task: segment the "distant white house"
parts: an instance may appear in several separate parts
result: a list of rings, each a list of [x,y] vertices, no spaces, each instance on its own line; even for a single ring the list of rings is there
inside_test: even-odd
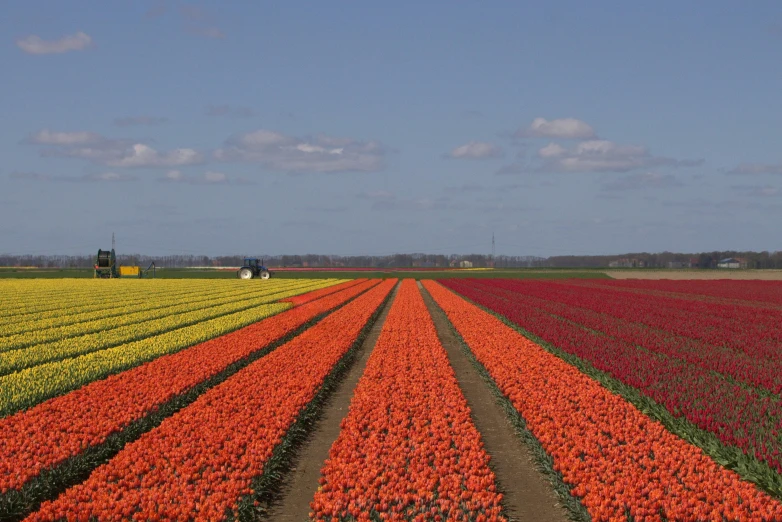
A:
[[[471,261],[467,260],[462,260],[459,264],[461,268],[471,268],[473,267],[473,263]]]
[[[719,261],[717,265],[718,268],[733,269],[737,269],[741,268],[741,263],[738,259],[732,258],[726,258]]]

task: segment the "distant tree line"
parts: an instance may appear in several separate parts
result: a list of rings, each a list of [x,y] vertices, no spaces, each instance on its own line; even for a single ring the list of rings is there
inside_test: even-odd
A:
[[[782,269],[782,251],[764,252],[715,251],[699,253],[630,253],[617,255],[563,256],[544,257],[499,255],[495,257],[483,254],[453,255],[431,254],[398,254],[383,256],[340,256],[315,254],[262,256],[268,267],[368,267],[381,269],[386,268],[435,268],[469,266],[476,268],[552,267],[557,268],[583,267],[602,268],[613,266],[627,266],[653,268],[687,267],[706,269],[715,269],[719,260],[727,258],[740,259],[747,268],[762,269]],[[118,256],[118,262],[123,265],[139,265],[145,268],[153,261],[160,268],[207,267],[233,267],[242,265],[244,256],[208,256],[184,255],[154,256],[134,254]],[[91,268],[95,262],[95,255],[68,256],[62,255],[0,255],[0,266],[27,266],[45,268]]]
[[[782,251],[769,252],[739,251],[715,251],[696,253],[675,253],[671,252],[653,253],[641,252],[607,256],[557,256],[546,258],[542,266],[555,267],[609,267],[613,263],[619,261],[629,261],[630,266],[652,268],[687,268],[716,269],[719,261],[728,258],[733,258],[741,261],[744,267],[752,269],[782,269]]]

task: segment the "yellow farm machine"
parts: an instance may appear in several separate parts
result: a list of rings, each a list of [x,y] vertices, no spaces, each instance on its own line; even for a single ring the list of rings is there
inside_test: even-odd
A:
[[[118,265],[114,248],[110,250],[103,250],[99,249],[95,260],[94,269],[94,278],[105,278],[134,277],[141,278],[150,277],[154,278],[156,267],[153,261],[145,271],[138,266]]]

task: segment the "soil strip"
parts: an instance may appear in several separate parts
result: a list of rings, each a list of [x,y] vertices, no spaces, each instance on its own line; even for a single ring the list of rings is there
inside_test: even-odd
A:
[[[347,415],[351,399],[359,379],[363,375],[368,359],[374,348],[400,285],[396,285],[392,291],[391,296],[358,352],[354,363],[332,393],[328,402],[306,441],[301,445],[292,461],[292,467],[282,480],[280,496],[272,505],[265,520],[302,522],[309,520],[310,504],[318,487],[321,469],[328,456],[330,448],[340,433],[342,420]]]
[[[503,502],[508,518],[513,521],[564,522],[570,519],[545,475],[536,469],[535,460],[528,448],[522,443],[490,388],[477,371],[464,352],[446,316],[419,281],[418,285],[435,325],[440,341],[445,349],[463,393],[471,409],[473,420],[482,437],[485,448],[491,457],[490,465],[496,476],[498,488],[504,495]]]

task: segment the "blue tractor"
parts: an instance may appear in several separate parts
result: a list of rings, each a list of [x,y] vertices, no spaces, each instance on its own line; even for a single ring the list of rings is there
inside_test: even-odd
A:
[[[271,272],[263,264],[263,260],[259,260],[258,258],[245,258],[243,266],[239,269],[237,274],[240,279],[250,279],[258,277],[262,279],[269,279],[271,276]]]

